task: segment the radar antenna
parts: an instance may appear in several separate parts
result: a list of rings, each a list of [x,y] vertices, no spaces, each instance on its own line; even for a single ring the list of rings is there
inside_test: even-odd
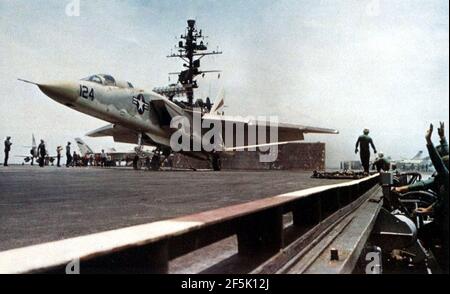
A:
[[[208,51],[207,44],[204,43],[205,35],[204,37],[201,30],[197,30],[195,20],[188,20],[187,22],[188,26],[185,34],[180,36],[180,40],[177,47],[178,53],[174,53],[166,57],[169,58],[179,58],[186,62],[183,66],[187,69],[180,72],[168,73],[171,75],[178,75],[178,82],[182,85],[190,107],[193,107],[194,97],[194,89],[198,88],[197,81],[194,79],[199,75],[203,76],[208,73],[221,72],[217,70],[212,70],[204,71],[200,70],[200,60],[205,56],[223,54],[219,51]],[[177,94],[180,94],[179,88],[177,92]]]

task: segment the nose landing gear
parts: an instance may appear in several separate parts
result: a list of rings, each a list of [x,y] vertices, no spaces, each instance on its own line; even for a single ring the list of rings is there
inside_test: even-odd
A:
[[[133,159],[133,169],[136,170],[141,170],[143,165],[143,162],[141,158],[143,157],[143,150],[142,137],[142,133],[139,133],[138,136],[138,143],[137,141],[138,146],[136,147],[135,148],[135,155]]]

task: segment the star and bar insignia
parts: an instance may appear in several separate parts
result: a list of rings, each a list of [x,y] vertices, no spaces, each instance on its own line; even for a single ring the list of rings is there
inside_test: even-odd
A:
[[[141,94],[138,95],[133,97],[133,104],[136,105],[138,113],[142,115],[143,113],[144,115],[145,110],[149,110],[149,103],[145,101],[145,99],[143,95]]]

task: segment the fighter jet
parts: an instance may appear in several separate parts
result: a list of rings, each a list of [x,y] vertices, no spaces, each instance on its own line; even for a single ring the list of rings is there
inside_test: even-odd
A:
[[[135,150],[131,151],[125,152],[118,151],[114,148],[105,148],[105,152],[112,162],[121,161],[128,161],[132,162],[133,159],[136,154]],[[95,152],[80,138],[75,138],[75,141],[80,151],[81,157],[89,156],[93,155],[94,157],[101,156],[101,152]],[[154,154],[150,151],[146,150],[142,150],[140,154],[142,159],[147,157],[147,156],[151,158]]]
[[[34,134],[32,134],[32,142],[31,146],[24,146],[22,147],[29,148],[30,148],[30,154],[28,155],[16,155],[16,157],[24,158],[23,159],[25,164],[26,163],[31,162],[31,165],[34,165],[34,159],[36,159],[36,161],[39,161],[38,147],[37,146]],[[55,160],[57,156],[51,156],[47,154],[45,158],[46,163],[46,165],[49,161],[52,165]]]
[[[417,154],[410,159],[402,159],[394,162],[397,166],[399,168],[403,170],[426,170],[432,165],[429,157],[422,157],[424,151],[420,150]]]
[[[88,133],[87,136],[94,137],[112,136],[115,142],[137,144],[141,149],[143,145],[156,147],[158,151],[168,154],[172,151],[171,144],[171,136],[180,129],[171,124],[173,119],[186,118],[192,125],[195,114],[200,116],[202,122],[233,123],[237,129],[242,127],[246,130],[251,127],[266,126],[266,122],[249,119],[237,119],[218,114],[217,105],[224,105],[220,97],[209,113],[200,112],[176,103],[161,95],[154,92],[136,88],[128,81],[117,80],[109,74],[96,74],[77,81],[68,81],[48,83],[36,83],[20,79],[18,80],[36,85],[43,93],[60,104],[86,114],[111,123]],[[183,154],[196,158],[211,161],[214,170],[220,170],[220,153],[264,146],[284,144],[304,140],[304,134],[310,133],[329,134],[338,134],[338,130],[289,124],[278,123],[278,142],[263,142],[259,141],[250,146],[249,141],[227,140],[226,132],[222,132],[220,147],[213,150],[206,150],[201,143],[202,137],[208,130],[201,129],[201,134],[195,133],[188,134],[191,146],[201,146],[201,150],[197,151],[181,150]],[[235,132],[230,136],[236,136]]]
[[[200,69],[202,59],[207,56],[213,56],[223,54],[220,50],[208,51],[208,42],[204,43],[206,36],[197,28],[195,19],[188,19],[185,33],[180,36],[176,51],[166,57],[182,59],[184,68],[181,72],[169,73],[178,75],[178,81],[167,89],[155,88],[151,91],[135,88],[130,82],[116,79],[109,74],[95,74],[78,81],[68,81],[49,83],[37,83],[21,80],[38,86],[43,93],[59,103],[81,112],[108,122],[111,124],[86,134],[91,137],[112,136],[116,142],[138,144],[137,153],[141,151],[144,144],[156,147],[152,161],[160,162],[159,157],[161,153],[166,157],[174,151],[196,158],[210,161],[214,170],[221,170],[221,156],[229,152],[244,150],[260,150],[260,161],[271,162],[276,161],[277,145],[304,140],[304,133],[338,134],[336,130],[273,122],[275,120],[229,117],[219,111],[224,105],[223,101],[224,91],[219,96],[213,105],[208,97],[205,103],[199,98],[194,104],[194,89],[198,88],[197,78],[210,73],[219,73],[218,79],[221,71]],[[172,100],[180,95],[186,97],[187,102]],[[266,159],[267,148],[269,148],[268,155]]]

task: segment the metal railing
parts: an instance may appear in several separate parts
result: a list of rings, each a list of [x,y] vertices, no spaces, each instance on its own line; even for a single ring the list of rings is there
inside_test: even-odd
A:
[[[169,261],[203,247],[232,236],[237,236],[238,254],[245,257],[260,256],[272,256],[291,242],[286,238],[286,229],[283,223],[283,216],[291,212],[297,239],[330,216],[358,199],[379,182],[379,176],[377,174],[363,179],[332,185],[321,186],[245,203],[172,219],[103,232],[0,252],[0,273],[64,273],[66,266],[74,261],[79,261],[83,273],[168,273]]]

